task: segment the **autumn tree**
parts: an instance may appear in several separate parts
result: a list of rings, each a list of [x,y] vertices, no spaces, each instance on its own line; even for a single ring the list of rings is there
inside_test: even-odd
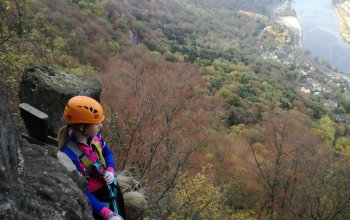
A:
[[[0,62],[3,67],[10,67],[16,70],[21,70],[17,63],[20,55],[16,54],[16,45],[28,38],[31,32],[32,25],[29,19],[33,13],[29,9],[29,5],[26,1],[22,0],[1,0],[0,3]]]
[[[17,37],[19,37],[25,34],[26,30],[26,25],[25,27],[26,22],[24,18],[25,18],[24,4],[23,1],[19,0],[13,0],[9,1],[1,0],[0,3],[0,46],[1,46],[6,42],[11,40]]]
[[[265,116],[262,124],[252,129],[248,140],[248,144],[254,159],[258,173],[257,180],[261,187],[262,198],[259,203],[259,211],[258,217],[262,219],[341,219],[341,216],[349,215],[348,209],[350,188],[348,186],[350,180],[347,176],[342,174],[343,170],[348,166],[348,159],[334,157],[332,146],[322,143],[321,138],[309,130],[310,125],[305,117],[299,113],[293,110],[289,111],[284,111],[278,110]],[[344,164],[340,165],[338,160],[342,160]]]
[[[154,201],[159,203],[174,185],[179,174],[183,170],[194,151],[206,145],[209,122],[213,121],[213,114],[219,105],[214,105],[212,100],[203,94],[204,88],[197,70],[194,66],[180,63],[172,64],[155,58],[142,46],[130,48],[122,53],[120,58],[116,58],[110,63],[109,71],[101,76],[103,88],[102,101],[107,107],[108,115],[107,121],[108,137],[111,142],[115,143],[118,166],[122,169],[132,170],[137,177],[146,184],[154,197]]]
[[[179,179],[176,185],[171,194],[172,202],[173,206],[173,210],[168,217],[168,219],[225,219],[226,215],[228,218],[227,210],[223,203],[223,195],[224,193],[222,189],[214,184],[214,182],[208,174],[205,166],[201,171],[195,174],[191,174],[187,172],[180,175]]]

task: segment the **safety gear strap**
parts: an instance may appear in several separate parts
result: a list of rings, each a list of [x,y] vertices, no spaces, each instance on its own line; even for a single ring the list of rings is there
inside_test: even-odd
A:
[[[114,176],[114,181],[109,186],[108,184],[108,188],[110,192],[110,199],[112,200],[111,203],[112,207],[115,213],[120,214],[120,211],[118,207],[117,194],[117,181],[115,177]]]
[[[97,141],[93,140],[92,142],[91,140],[90,146],[91,144],[92,148],[98,156],[99,159],[104,167],[106,168],[106,164],[105,159],[103,156],[102,152],[102,148],[101,144]]]
[[[106,163],[104,158],[102,154],[102,151],[100,143],[96,141],[92,141],[91,144],[92,148],[97,155],[99,159],[99,160],[94,163],[91,162],[86,153],[83,152],[77,145],[77,144],[71,141],[69,141],[66,145],[69,149],[73,151],[73,152],[79,159],[83,165],[84,165],[85,169],[90,170],[93,165],[99,170],[102,165],[105,169],[106,167]]]
[[[90,168],[94,166],[99,170],[100,166],[102,166],[106,167],[105,159],[102,155],[102,149],[100,143],[96,141],[91,141],[91,145],[94,151],[98,154],[99,160],[98,160],[94,163],[91,162],[88,157],[74,142],[70,141],[65,145],[72,151],[79,159],[87,170],[92,169]],[[117,194],[117,180],[114,176],[113,184],[112,182],[108,187],[110,193],[111,205],[114,211],[118,214],[120,214],[120,210],[118,209]]]
[[[89,160],[88,156],[80,149],[79,148],[74,142],[70,141],[69,141],[66,146],[71,150],[73,151],[73,152],[79,159],[82,163],[86,169],[90,168],[93,163]]]

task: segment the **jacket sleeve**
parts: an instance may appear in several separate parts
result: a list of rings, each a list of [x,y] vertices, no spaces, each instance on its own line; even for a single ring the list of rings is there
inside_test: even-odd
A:
[[[71,160],[76,167],[77,171],[81,173],[83,173],[83,171],[81,167],[79,165],[78,159],[74,152],[67,147],[66,146],[62,148],[61,147],[60,151],[66,154]]]
[[[106,166],[107,170],[111,171],[111,167],[112,168],[114,172],[115,168],[114,159],[114,156],[112,152],[106,143],[103,139],[101,135],[102,134],[98,134],[99,139],[100,137],[101,143],[102,153],[104,158],[106,162]]]
[[[96,197],[90,192],[86,190],[86,194],[93,210],[93,212],[99,214],[102,209],[102,208],[106,207],[99,201],[98,201]]]
[[[103,203],[102,203],[96,199],[96,198],[90,191],[89,193],[86,189],[86,195],[90,203],[94,213],[100,213],[100,212],[104,206]],[[78,158],[77,157],[74,153],[74,152],[69,149],[70,148],[64,147],[61,150],[61,152],[65,153],[72,161],[73,163],[76,167],[79,172],[82,172],[78,162]]]

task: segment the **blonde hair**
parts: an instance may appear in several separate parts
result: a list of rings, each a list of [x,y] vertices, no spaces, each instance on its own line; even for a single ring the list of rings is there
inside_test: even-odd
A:
[[[69,138],[69,129],[68,125],[66,125],[60,129],[58,133],[58,147],[61,148],[68,142]]]

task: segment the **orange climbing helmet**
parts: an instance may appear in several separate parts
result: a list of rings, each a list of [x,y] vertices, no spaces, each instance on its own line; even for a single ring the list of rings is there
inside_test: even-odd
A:
[[[89,97],[85,96],[75,96],[70,99],[67,104],[65,108],[63,116],[65,121],[69,124],[83,123],[90,124],[96,124],[100,123],[105,119],[102,107],[97,101]]]

